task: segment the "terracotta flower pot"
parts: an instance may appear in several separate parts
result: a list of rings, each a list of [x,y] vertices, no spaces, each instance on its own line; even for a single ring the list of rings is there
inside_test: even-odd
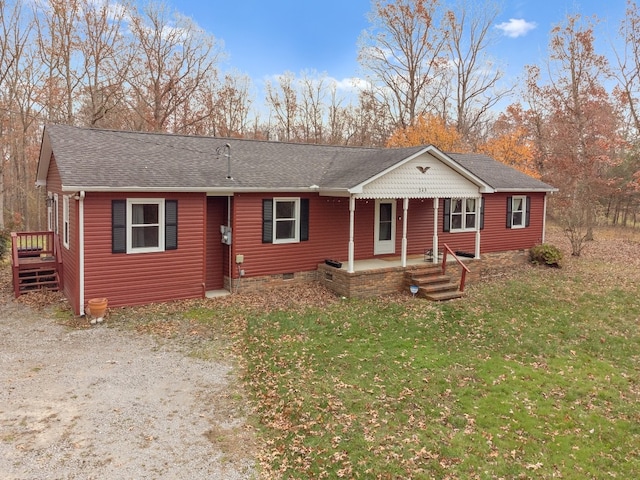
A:
[[[101,322],[106,312],[108,302],[107,298],[97,298],[88,300],[88,309],[92,319],[91,323]]]

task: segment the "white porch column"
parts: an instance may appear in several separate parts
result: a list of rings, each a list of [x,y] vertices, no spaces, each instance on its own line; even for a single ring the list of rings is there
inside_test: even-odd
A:
[[[355,244],[354,239],[354,235],[355,227],[354,229],[355,211],[355,198],[352,194],[350,197],[349,204],[350,219],[349,228],[349,234],[348,257],[348,273],[354,273],[354,248]]]
[[[541,243],[545,244],[546,230],[546,222],[547,202],[547,196],[546,192],[544,196],[543,207],[543,219],[542,232],[542,236]]]
[[[408,213],[409,198],[403,198],[403,231],[402,236],[401,265],[404,269],[407,265],[407,235]]]
[[[434,228],[432,246],[433,253],[432,258],[432,262],[437,265],[438,261],[438,231],[439,209],[439,198],[433,198],[434,220]]]
[[[476,223],[475,246],[475,250],[474,255],[476,259],[480,259],[480,252],[481,234],[480,236],[481,228],[480,230],[481,224],[481,207],[483,200],[481,197],[477,203],[476,210]]]

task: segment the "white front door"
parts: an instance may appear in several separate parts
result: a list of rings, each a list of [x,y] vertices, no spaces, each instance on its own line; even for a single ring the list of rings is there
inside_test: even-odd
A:
[[[376,200],[375,220],[374,231],[374,255],[385,254],[390,254],[395,253],[396,221],[395,223],[396,209],[396,200]]]

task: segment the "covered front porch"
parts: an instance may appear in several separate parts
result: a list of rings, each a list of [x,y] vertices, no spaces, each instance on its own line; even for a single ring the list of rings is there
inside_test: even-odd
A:
[[[470,271],[467,263],[474,261],[469,258],[463,259],[455,255],[448,246],[444,245],[443,254],[434,260],[428,251],[420,255],[395,256],[354,260],[352,269],[341,262],[330,261],[318,265],[318,281],[330,290],[343,297],[372,297],[406,291],[435,300],[443,300],[462,297],[464,291],[467,275]]]

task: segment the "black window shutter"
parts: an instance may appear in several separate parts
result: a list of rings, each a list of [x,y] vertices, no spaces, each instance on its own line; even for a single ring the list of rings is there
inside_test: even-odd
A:
[[[273,199],[263,199],[262,210],[262,243],[273,243]]]
[[[165,250],[174,250],[178,248],[178,200],[165,200]]]
[[[511,229],[512,225],[512,197],[510,196],[508,197],[507,198],[507,206],[506,227]]]
[[[309,198],[304,198],[300,200],[300,241],[309,241]]]
[[[480,228],[481,230],[484,229],[484,213],[485,203],[485,199],[483,196],[480,200]]]
[[[112,253],[126,253],[126,200],[112,200]]]
[[[450,214],[451,202],[451,198],[445,198],[444,200],[443,219],[443,231],[445,232],[449,232],[450,230]]]
[[[526,209],[525,226],[528,227],[529,227],[530,223],[530,212],[531,198],[532,197],[528,196],[526,198]]]

